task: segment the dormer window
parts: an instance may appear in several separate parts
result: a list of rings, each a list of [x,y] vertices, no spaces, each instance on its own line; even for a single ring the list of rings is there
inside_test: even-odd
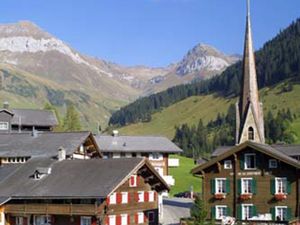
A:
[[[42,178],[47,175],[51,174],[51,171],[52,169],[48,167],[38,167],[35,171],[33,175],[33,179],[38,180]]]
[[[253,127],[249,127],[248,130],[248,140],[254,140],[254,131]]]
[[[8,122],[2,122],[1,120],[0,125],[0,130],[4,131],[2,130],[8,130],[9,126]]]

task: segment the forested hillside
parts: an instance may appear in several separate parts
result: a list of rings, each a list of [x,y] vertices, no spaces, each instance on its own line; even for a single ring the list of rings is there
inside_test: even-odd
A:
[[[211,79],[184,85],[180,85],[159,93],[147,97],[141,98],[115,112],[111,117],[109,123],[112,126],[122,126],[134,123],[151,121],[151,115],[156,112],[175,103],[192,96],[214,94],[228,98],[236,97],[240,91],[240,87],[242,71],[242,63],[238,62],[223,72],[222,74]],[[287,28],[279,33],[275,38],[265,44],[262,49],[256,52],[256,60],[259,88],[274,86],[284,80],[288,80],[288,84],[285,88],[288,90],[292,85],[300,80],[300,19],[298,19]]]

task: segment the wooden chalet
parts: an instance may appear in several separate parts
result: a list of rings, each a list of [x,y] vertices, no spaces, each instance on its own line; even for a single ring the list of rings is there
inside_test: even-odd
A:
[[[30,160],[25,164],[19,164],[17,168],[13,168],[10,173],[1,173],[0,167],[0,176],[2,176],[0,184],[0,198],[1,204],[0,215],[0,225],[54,225],[94,225],[98,224],[115,225],[140,224],[158,224],[158,209],[159,207],[157,197],[160,192],[168,190],[168,186],[146,159],[138,158],[125,159],[71,160],[57,160],[46,158],[36,158]]]

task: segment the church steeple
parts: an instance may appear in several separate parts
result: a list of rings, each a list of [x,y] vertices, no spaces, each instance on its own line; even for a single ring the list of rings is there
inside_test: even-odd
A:
[[[259,101],[259,97],[258,90],[256,70],[253,44],[251,27],[250,8],[250,0],[247,0],[247,11],[246,28],[244,48],[243,67],[243,81],[241,95],[239,101],[236,106],[237,113],[236,114],[237,118],[236,121],[237,125],[236,130],[236,144],[239,144],[247,140],[251,140],[256,142],[265,143],[264,130],[264,125],[262,105]]]

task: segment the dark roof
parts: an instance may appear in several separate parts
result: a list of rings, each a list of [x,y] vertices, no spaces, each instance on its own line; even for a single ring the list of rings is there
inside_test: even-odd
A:
[[[221,153],[216,157],[212,158],[211,160],[192,169],[192,173],[196,174],[203,170],[203,169],[207,168],[231,155],[244,149],[247,147],[249,147],[278,159],[290,165],[300,169],[300,162],[285,154],[277,150],[271,146],[266,144],[262,144],[250,141],[248,141],[233,147],[228,150]]]
[[[80,160],[64,160],[62,161],[52,160],[48,158],[36,158],[30,160],[26,163],[13,174],[6,179],[0,182],[0,196],[7,196],[16,199],[26,198],[30,199],[34,198],[38,199],[47,198],[94,198],[105,197],[115,190],[120,185],[124,182],[134,173],[138,171],[141,167],[145,165],[147,161],[143,158],[100,159]],[[36,181],[32,176],[38,167],[51,167],[51,173]]]
[[[20,167],[23,165],[19,163],[17,164],[2,164],[0,167],[0,181],[5,179],[12,174]]]
[[[0,109],[0,113],[3,112],[4,112],[11,115],[12,117],[14,115],[13,112],[10,111],[6,109]]]
[[[10,111],[14,114],[11,122],[13,126],[14,125],[19,125],[20,121],[22,125],[35,126],[54,126],[58,125],[58,122],[56,116],[54,112],[49,110],[48,110],[28,109],[13,109]]]
[[[52,157],[57,156],[57,152],[60,147],[62,147],[66,150],[66,154],[69,155],[73,154],[76,149],[91,135],[92,136],[90,132],[47,132],[45,133],[40,133],[35,137],[28,133],[18,133],[4,134],[0,134],[0,157],[16,157],[45,156]]]
[[[271,145],[271,147],[289,156],[300,156],[300,145],[292,144],[274,144],[276,145]],[[220,156],[219,155],[224,153],[234,147],[235,146],[219,146],[221,147],[217,147],[213,152],[211,156],[214,157]]]
[[[158,136],[111,136],[97,135],[96,140],[101,151],[104,152],[150,152],[173,153],[179,153],[183,151],[167,138]]]

